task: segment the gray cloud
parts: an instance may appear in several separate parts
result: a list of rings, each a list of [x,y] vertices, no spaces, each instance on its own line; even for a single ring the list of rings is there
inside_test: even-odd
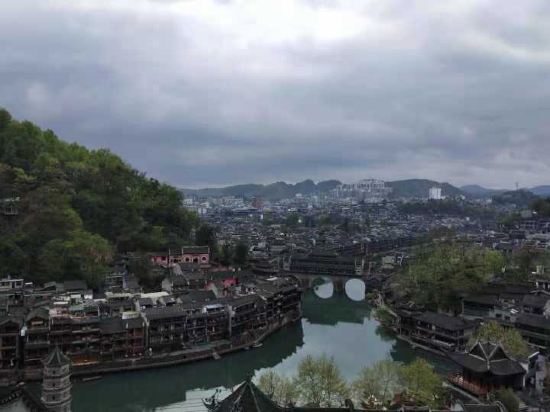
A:
[[[20,118],[27,118],[56,131],[61,137],[95,147],[108,147],[148,174],[177,185],[190,187],[246,182],[334,178],[353,180],[366,177],[396,178],[425,177],[461,184],[474,183],[510,187],[517,181],[526,186],[550,182],[550,141],[548,137],[550,104],[550,8],[546,0],[529,0],[504,5],[497,0],[438,2],[416,0],[358,1],[289,0],[271,1],[120,0],[114,3],[104,0],[42,0],[34,3],[12,2],[4,6],[0,18],[0,103]]]

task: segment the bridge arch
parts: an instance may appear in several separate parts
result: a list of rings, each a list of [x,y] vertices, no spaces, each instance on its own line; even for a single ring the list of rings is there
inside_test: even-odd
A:
[[[352,278],[347,280],[344,285],[344,291],[347,298],[353,301],[361,301],[365,300],[366,296],[366,285],[363,279],[356,278]]]
[[[312,289],[316,296],[322,299],[327,299],[331,298],[334,294],[335,290],[335,285],[331,278],[327,276],[318,276],[311,280],[311,285]]]

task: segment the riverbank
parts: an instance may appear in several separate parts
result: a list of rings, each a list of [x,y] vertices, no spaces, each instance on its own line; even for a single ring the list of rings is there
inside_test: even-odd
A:
[[[370,303],[376,308],[375,313],[375,317],[382,327],[392,332],[395,338],[409,345],[413,350],[420,349],[440,357],[450,362],[447,352],[428,346],[416,341],[405,335],[399,333],[397,329],[394,325],[394,321],[399,317],[392,307],[386,305],[381,295],[377,295],[375,298],[370,300]],[[388,322],[386,316],[392,317],[392,321]],[[382,312],[386,315],[381,316]]]
[[[274,333],[286,326],[301,321],[301,315],[290,319],[284,318],[280,321],[271,325],[258,336],[252,338],[241,342],[238,344],[233,344],[229,341],[221,341],[215,342],[196,348],[141,358],[120,360],[116,361],[72,366],[72,376],[79,378],[109,374],[175,366],[210,359],[218,359],[224,355],[250,348],[253,346],[261,343]],[[10,380],[11,382],[2,382],[5,384],[0,386],[7,386],[15,381],[25,381],[27,382],[38,381],[42,379],[42,369],[24,369],[15,373]]]

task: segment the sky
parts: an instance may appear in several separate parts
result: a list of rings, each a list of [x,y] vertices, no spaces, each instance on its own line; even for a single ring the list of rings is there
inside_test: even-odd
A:
[[[56,132],[61,138],[94,148],[107,147],[150,176],[180,187],[195,188],[239,183],[335,179],[350,182],[365,178],[397,179],[427,178],[459,185],[474,183],[496,188],[550,184],[550,2],[546,0],[503,1],[499,0],[271,0],[24,0],[3,2],[0,14],[0,104],[19,119],[27,119]]]

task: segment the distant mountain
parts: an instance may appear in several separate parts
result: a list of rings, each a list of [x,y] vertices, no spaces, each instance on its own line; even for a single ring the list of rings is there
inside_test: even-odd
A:
[[[316,184],[313,180],[308,179],[294,184],[289,184],[285,182],[278,182],[266,185],[258,184],[247,184],[231,186],[220,188],[210,188],[194,190],[195,189],[183,189],[185,196],[209,196],[214,197],[227,196],[260,197],[267,200],[277,200],[294,197],[298,193],[306,195],[325,193],[335,188],[341,183],[337,180],[332,180],[322,181]]]
[[[542,186],[537,186],[529,189],[529,191],[538,196],[545,197],[546,197],[550,196],[550,185],[540,185]]]
[[[524,189],[512,191],[507,191],[497,194],[493,195],[492,198],[494,204],[513,204],[519,207],[530,207],[539,197],[528,190]]]
[[[391,196],[395,198],[427,198],[428,196],[429,189],[433,187],[441,187],[443,196],[456,196],[465,195],[465,193],[460,189],[448,183],[441,183],[436,181],[424,179],[410,179],[406,180],[402,180],[389,182],[385,183],[392,188],[392,192]]]
[[[277,200],[294,197],[298,193],[305,195],[327,193],[342,183],[337,180],[328,180],[317,183],[309,179],[294,184],[290,184],[285,182],[278,182],[266,185],[258,184],[247,184],[237,185],[219,188],[193,189],[183,189],[185,196],[214,197],[227,196],[248,197],[248,198],[257,196],[267,200]],[[429,189],[433,187],[441,187],[443,196],[453,196],[468,195],[478,197],[478,193],[490,193],[486,196],[502,192],[500,191],[489,192],[490,190],[475,185],[467,186],[463,190],[448,183],[441,183],[436,181],[424,179],[410,179],[404,180],[386,182],[386,185],[392,188],[392,192],[391,196],[394,198],[427,198]]]
[[[505,192],[505,190],[493,189],[486,188],[479,185],[474,184],[470,185],[461,186],[460,189],[461,190],[468,195],[475,197],[482,198],[488,198],[496,194]]]

